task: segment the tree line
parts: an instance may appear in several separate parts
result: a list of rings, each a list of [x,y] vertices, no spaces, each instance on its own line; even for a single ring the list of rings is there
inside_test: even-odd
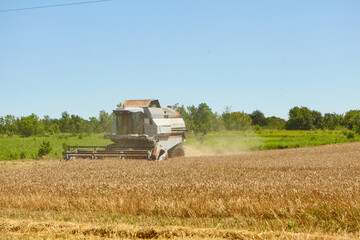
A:
[[[289,119],[287,120],[274,116],[266,117],[260,110],[256,110],[249,114],[242,111],[235,112],[231,112],[230,108],[226,107],[222,114],[214,113],[208,105],[203,103],[196,106],[191,106],[187,107],[177,104],[172,107],[180,112],[185,122],[188,129],[193,132],[205,134],[211,132],[222,130],[246,130],[252,128],[258,129],[291,130],[311,130],[324,129],[333,130],[341,128],[346,128],[356,133],[360,134],[360,110],[351,110],[343,114],[329,113],[323,114],[318,111],[310,109],[306,107],[294,107],[289,110]]]
[[[179,111],[186,124],[189,131],[199,134],[204,134],[224,130],[247,130],[251,128],[257,129],[292,130],[308,130],[325,129],[334,130],[340,127],[345,128],[360,134],[360,110],[351,110],[343,114],[329,113],[323,114],[318,111],[312,110],[306,107],[295,107],[289,110],[289,119],[287,120],[274,116],[267,117],[259,110],[254,111],[250,114],[240,111],[232,112],[230,108],[226,107],[222,114],[213,111],[206,103],[202,103],[197,106],[187,106],[176,104],[171,107]],[[60,133],[86,134],[110,132],[112,123],[115,118],[114,114],[101,110],[98,117],[91,117],[87,120],[77,115],[71,115],[64,111],[59,119],[51,118],[47,115],[40,119],[37,115],[33,114],[28,116],[18,117],[11,115],[0,117],[0,134],[5,134],[9,136],[14,134],[26,137],[37,135],[50,135]]]
[[[51,135],[59,133],[69,133],[80,134],[85,133],[90,134],[95,133],[110,132],[112,123],[115,118],[113,113],[110,114],[103,110],[99,112],[99,117],[91,117],[87,120],[77,115],[71,115],[64,111],[59,119],[51,118],[47,115],[40,119],[37,115],[33,114],[26,116],[20,117],[16,117],[12,115],[8,115],[4,117],[0,117],[0,134],[6,134],[11,137],[14,134],[19,135],[26,137],[37,135]]]

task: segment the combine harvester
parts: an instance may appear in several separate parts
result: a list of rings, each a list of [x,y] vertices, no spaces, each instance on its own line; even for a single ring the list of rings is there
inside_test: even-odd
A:
[[[124,102],[123,107],[118,108],[113,111],[116,118],[112,126],[111,134],[105,135],[105,139],[109,139],[115,143],[105,146],[68,146],[68,151],[63,153],[66,160],[70,160],[77,157],[84,158],[98,159],[103,158],[136,159],[163,160],[174,157],[183,157],[185,154],[182,144],[186,139],[185,133],[186,129],[184,121],[181,117],[180,113],[170,108],[161,108],[158,100],[128,100]]]

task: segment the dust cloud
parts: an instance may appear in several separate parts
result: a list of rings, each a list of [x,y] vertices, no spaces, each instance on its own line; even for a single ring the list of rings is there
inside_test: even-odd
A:
[[[200,138],[192,139],[184,145],[185,155],[189,157],[196,156],[203,156],[222,155],[237,154],[251,151],[259,149],[263,144],[264,141],[262,137],[253,132],[249,132],[240,134],[239,133],[229,134],[230,133],[223,134],[204,136]]]

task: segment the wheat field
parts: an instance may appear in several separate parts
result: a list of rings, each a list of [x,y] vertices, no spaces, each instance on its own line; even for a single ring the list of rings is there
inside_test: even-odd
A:
[[[360,226],[360,142],[308,148],[241,153],[234,155],[225,155],[188,157],[159,162],[143,160],[93,160],[57,161],[42,163],[34,163],[0,170],[0,238],[36,239],[45,237],[73,239],[122,238],[187,238],[272,239],[358,239]]]

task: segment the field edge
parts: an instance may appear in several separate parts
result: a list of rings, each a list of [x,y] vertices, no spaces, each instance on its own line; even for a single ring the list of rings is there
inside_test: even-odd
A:
[[[227,230],[212,228],[195,228],[179,226],[169,226],[159,227],[139,226],[127,224],[104,224],[82,223],[55,221],[42,221],[24,220],[4,218],[0,218],[0,237],[17,237],[20,239],[42,238],[61,239],[81,239],[88,238],[93,239],[99,238],[104,239],[108,238],[137,239],[150,239],[154,238],[167,239],[179,238],[196,239],[285,239],[325,239],[329,240],[336,239],[352,239],[356,237],[350,234],[346,235],[331,235],[324,233],[300,233],[283,231],[274,232],[270,231],[258,232],[253,232],[246,230],[235,230],[231,229]]]

